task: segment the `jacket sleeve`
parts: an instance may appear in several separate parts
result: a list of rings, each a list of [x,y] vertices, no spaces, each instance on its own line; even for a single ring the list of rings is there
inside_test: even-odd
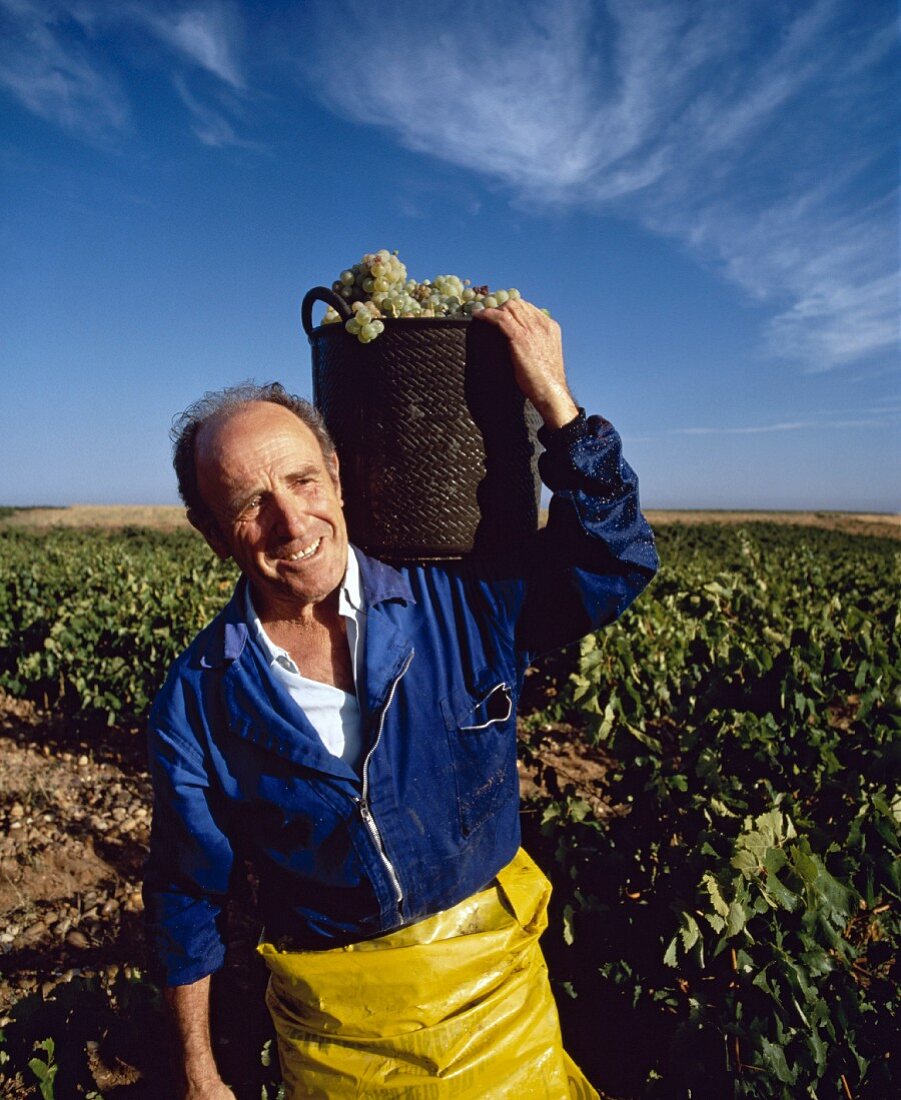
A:
[[[148,946],[157,976],[167,985],[191,984],[222,967],[225,951],[223,930],[224,904],[236,862],[233,848],[217,820],[209,774],[202,750],[185,721],[183,707],[161,707],[159,698],[150,719],[149,742],[150,771],[155,792],[149,856],[146,867],[143,891]],[[173,685],[169,682],[160,695],[172,697]],[[167,711],[165,724],[158,718],[161,710]]]
[[[524,580],[515,630],[515,646],[528,659],[573,641],[615,620],[650,582],[659,565],[653,534],[639,508],[637,477],[622,455],[621,439],[611,424],[600,416],[587,417],[581,410],[577,419],[554,432],[542,427],[538,438],[546,448],[538,463],[543,482],[553,492],[547,522],[525,552],[522,573]]]

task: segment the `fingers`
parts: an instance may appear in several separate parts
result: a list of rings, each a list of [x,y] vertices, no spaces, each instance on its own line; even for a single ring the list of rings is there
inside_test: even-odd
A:
[[[506,309],[507,302],[503,307],[487,307],[472,313],[471,318],[479,319],[500,329],[509,336],[525,327],[520,319],[519,321],[512,311]]]
[[[521,299],[508,299],[503,305],[495,307],[486,307],[473,313],[473,317],[484,316],[484,319],[496,320],[514,318],[520,321],[532,311],[538,312],[535,306]]]
[[[509,335],[522,328],[538,327],[545,330],[550,329],[554,323],[544,312],[531,303],[522,299],[512,299],[497,307],[487,307],[472,314],[473,318],[480,318],[496,325]]]

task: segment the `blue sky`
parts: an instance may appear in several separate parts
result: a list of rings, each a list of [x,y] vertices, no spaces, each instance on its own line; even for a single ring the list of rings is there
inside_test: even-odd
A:
[[[172,416],[205,390],[252,377],[310,393],[309,349],[297,318],[300,298],[372,249],[395,249],[417,279],[450,272],[498,287],[515,286],[561,321],[571,383],[578,401],[617,424],[649,507],[823,508],[897,511],[901,505],[901,396],[898,333],[898,52],[896,4],[877,0],[530,0],[522,3],[304,3],[0,0],[0,372],[0,503],[175,503],[167,432]]]

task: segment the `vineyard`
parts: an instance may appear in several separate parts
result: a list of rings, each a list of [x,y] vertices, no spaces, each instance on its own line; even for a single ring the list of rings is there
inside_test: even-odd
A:
[[[535,791],[523,806],[524,844],[554,882],[551,926],[543,941],[569,1050],[605,1096],[623,1098],[828,1098],[881,1100],[898,1092],[899,864],[901,685],[898,636],[901,565],[898,542],[817,529],[752,523],[736,527],[679,525],[660,529],[661,573],[620,624],[545,662],[527,681],[529,705],[521,723],[522,755]],[[0,690],[38,705],[99,754],[120,743],[132,745],[167,664],[227,599],[235,578],[190,531],[31,531],[0,528]],[[159,999],[137,956],[120,958],[114,975],[48,972],[42,989],[0,1008],[0,1093],[13,1097],[162,1096],[126,1074],[111,1086],[89,1070],[117,1034],[160,1034]],[[238,1096],[275,1099],[277,1085],[267,1045],[236,1081]],[[590,785],[558,767],[561,746],[603,763]],[[17,957],[14,941],[0,945],[4,965]],[[0,792],[0,822],[13,812]]]

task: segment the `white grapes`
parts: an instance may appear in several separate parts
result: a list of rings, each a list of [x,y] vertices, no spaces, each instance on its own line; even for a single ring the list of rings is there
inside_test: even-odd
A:
[[[347,301],[354,314],[344,322],[345,330],[365,344],[377,338],[385,329],[383,318],[465,318],[484,308],[501,306],[506,301],[521,298],[520,292],[514,288],[491,291],[487,286],[472,286],[471,280],[462,280],[454,275],[442,275],[419,282],[408,277],[407,269],[394,252],[384,249],[364,255],[360,262],[343,271],[332,285],[333,291]],[[342,322],[342,316],[330,305],[323,319],[324,324]]]

